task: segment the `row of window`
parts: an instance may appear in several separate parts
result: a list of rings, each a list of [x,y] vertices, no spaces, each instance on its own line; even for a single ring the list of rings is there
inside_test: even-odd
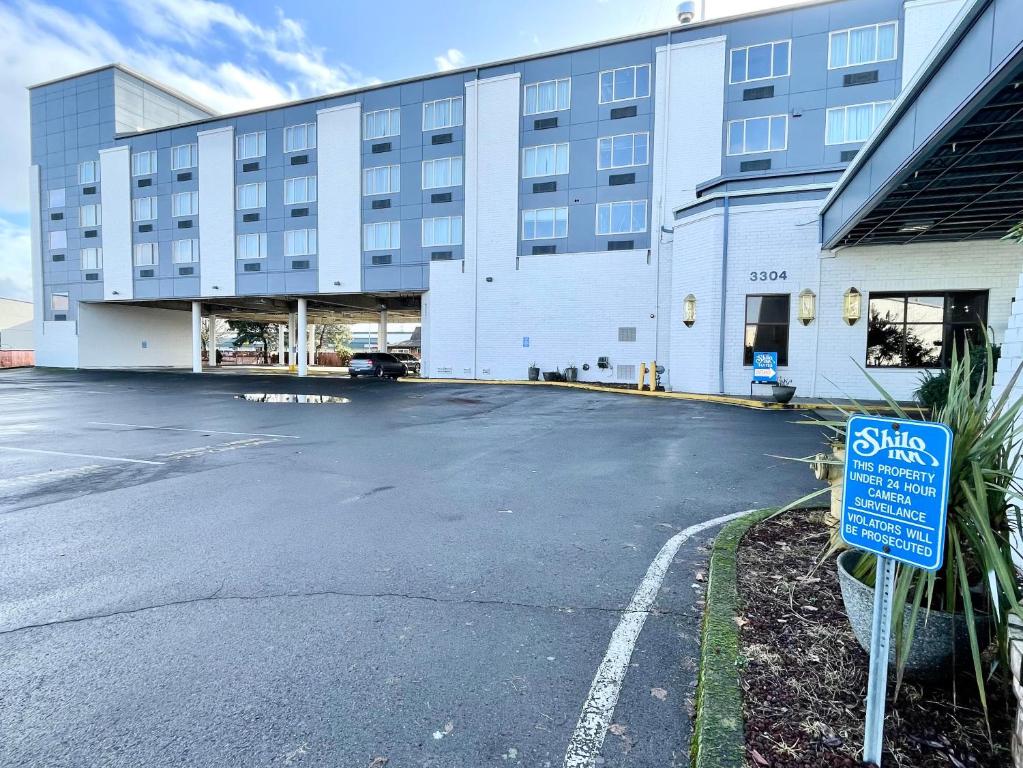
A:
[[[949,366],[955,349],[961,357],[965,347],[982,343],[987,322],[988,294],[985,290],[968,292],[896,293],[871,293],[868,304],[869,311],[865,362],[867,367],[882,368],[936,368]],[[744,365],[753,365],[754,352],[778,352],[778,365],[788,365],[790,297],[787,293],[746,296],[744,339]]]
[[[788,132],[788,115],[770,115],[729,121],[727,125],[727,155],[736,155],[785,150],[787,146]],[[825,145],[862,142],[866,140],[889,111],[893,101],[881,101],[830,108],[826,110],[825,131]]]
[[[834,69],[893,60],[897,57],[897,21],[890,21],[831,32],[829,36],[828,69]],[[730,49],[729,82],[733,84],[789,76],[791,66],[791,40],[782,40]]]

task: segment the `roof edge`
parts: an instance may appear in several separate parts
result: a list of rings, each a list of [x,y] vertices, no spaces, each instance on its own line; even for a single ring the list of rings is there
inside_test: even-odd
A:
[[[178,90],[118,62],[113,62],[86,70],[27,86],[27,90],[32,90],[85,76],[110,69],[117,71],[139,80],[176,98],[187,103],[191,106],[208,114],[208,119],[215,119],[220,116],[215,110]]]
[[[442,72],[430,72],[364,86],[222,114],[213,114],[209,117],[141,131],[117,133],[114,138],[125,138],[173,128],[188,127],[217,119],[230,119],[272,110],[308,104],[317,102],[415,82],[475,72],[481,69],[510,65],[546,57],[567,54],[613,44],[661,36],[693,29],[711,28],[726,23],[798,10],[803,8],[833,4],[845,0],[796,0],[776,7],[670,26],[649,31],[630,34],[554,49],[485,62]],[[177,95],[174,91],[119,64],[111,64],[134,76]],[[90,70],[39,84],[44,85],[72,78],[99,70]],[[208,107],[196,105],[208,112]]]

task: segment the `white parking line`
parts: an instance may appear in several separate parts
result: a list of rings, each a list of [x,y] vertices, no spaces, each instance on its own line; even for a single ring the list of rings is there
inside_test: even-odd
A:
[[[694,535],[752,512],[748,510],[722,516],[685,528],[666,542],[655,557],[613,633],[607,652],[598,669],[565,755],[564,768],[591,768],[595,765],[614,712],[635,645],[669,567],[681,546]]]
[[[73,457],[116,462],[133,463],[152,465],[161,465],[166,462],[158,461],[137,459],[77,453],[49,450],[24,448],[7,446],[0,446],[0,450],[28,453]]]
[[[125,423],[103,422],[94,422],[86,422],[91,425],[122,427],[137,429],[190,432],[205,434],[219,434],[237,436],[244,436],[278,438],[300,439],[300,436],[268,433],[256,433],[182,428],[162,426],[142,425]]]

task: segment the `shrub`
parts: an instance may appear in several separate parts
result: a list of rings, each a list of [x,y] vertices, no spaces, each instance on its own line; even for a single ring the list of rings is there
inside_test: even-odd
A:
[[[950,379],[950,369],[944,369],[938,372],[925,371],[921,377],[919,386],[914,394],[916,401],[923,407],[929,409],[933,415],[946,406],[948,399]],[[985,377],[988,358],[986,352],[987,346],[977,345],[970,348],[969,357],[972,361],[970,380],[970,396],[974,395],[980,387]],[[997,364],[1000,357],[1000,346],[990,344],[992,368],[997,371]]]

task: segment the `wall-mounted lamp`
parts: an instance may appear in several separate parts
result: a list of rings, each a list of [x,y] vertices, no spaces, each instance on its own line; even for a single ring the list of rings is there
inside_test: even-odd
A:
[[[806,327],[815,320],[816,314],[816,296],[812,290],[808,289],[804,289],[799,295],[798,316],[798,320]]]
[[[688,294],[684,300],[683,305],[683,323],[688,327],[692,327],[696,320],[696,306],[697,302],[696,297],[692,294]]]
[[[862,294],[854,287],[852,287],[844,293],[843,310],[843,318],[846,323],[851,326],[855,324],[861,317],[861,306]]]

